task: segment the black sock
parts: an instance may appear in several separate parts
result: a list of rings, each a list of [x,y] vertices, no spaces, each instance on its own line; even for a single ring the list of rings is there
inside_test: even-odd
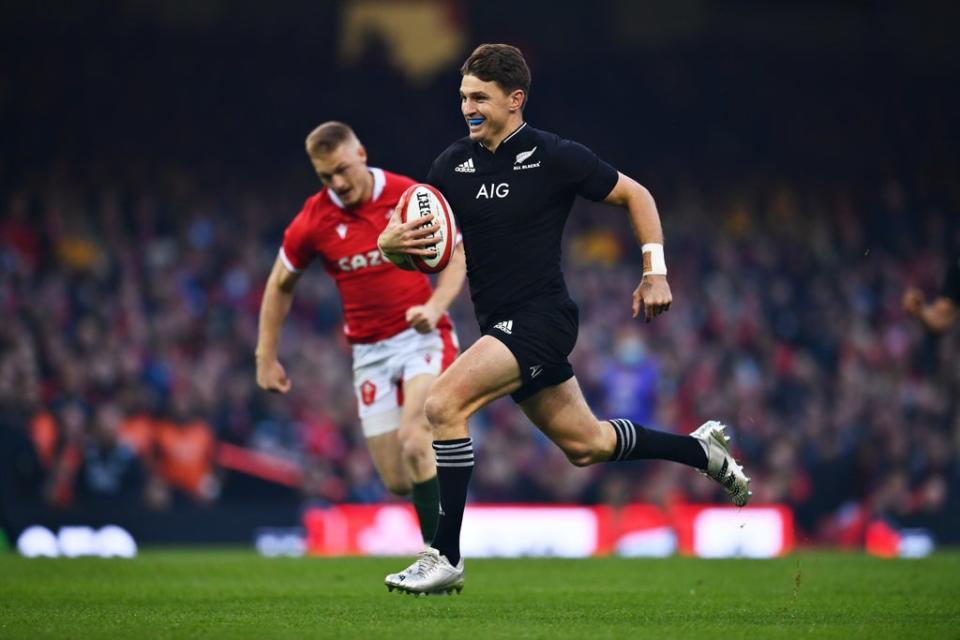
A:
[[[432,541],[436,532],[439,515],[439,488],[437,475],[422,482],[413,484],[412,493],[412,501],[418,516],[423,540],[428,546]]]
[[[643,459],[663,459],[677,462],[700,469],[707,468],[707,456],[700,442],[691,436],[682,436],[645,428],[625,419],[610,419],[610,423],[613,427],[617,437],[616,447],[609,461],[619,461]]]
[[[474,464],[472,438],[466,438],[434,442],[433,447],[436,453],[440,498],[440,510],[437,531],[432,545],[454,565],[460,561],[460,534],[468,487]]]

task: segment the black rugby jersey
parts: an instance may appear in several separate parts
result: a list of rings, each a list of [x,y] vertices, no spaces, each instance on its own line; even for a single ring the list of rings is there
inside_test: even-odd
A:
[[[471,295],[481,329],[504,313],[534,305],[558,305],[571,303],[560,268],[562,232],[576,195],[596,201],[604,199],[612,190],[618,180],[618,172],[583,145],[534,128],[524,123],[492,152],[468,137],[458,140],[436,158],[427,177],[427,182],[440,190],[449,201],[463,237]]]
[[[942,294],[943,296],[949,298],[960,306],[960,254],[953,255],[949,264]]]

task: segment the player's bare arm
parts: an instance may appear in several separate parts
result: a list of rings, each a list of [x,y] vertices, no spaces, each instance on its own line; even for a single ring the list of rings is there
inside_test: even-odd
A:
[[[931,304],[926,304],[923,293],[917,288],[909,287],[904,294],[902,303],[905,311],[910,315],[916,318],[930,331],[937,334],[945,332],[954,322],[957,317],[957,307],[950,298],[939,296]]]
[[[406,311],[406,319],[417,332],[424,334],[428,333],[435,328],[438,321],[448,309],[462,288],[466,273],[466,262],[461,242],[455,249],[446,268],[438,275],[434,291],[429,300],[423,305],[413,306]]]
[[[378,247],[383,255],[399,267],[408,270],[414,270],[413,266],[402,260],[398,260],[396,256],[407,255],[433,256],[435,252],[432,248],[436,242],[433,238],[433,234],[439,230],[440,226],[431,215],[403,223],[400,216],[399,203],[390,218],[387,225],[378,238]]]
[[[633,293],[632,310],[632,317],[637,318],[642,311],[646,322],[650,321],[656,316],[670,309],[672,298],[662,254],[663,236],[661,223],[654,199],[647,189],[628,176],[619,173],[618,181],[603,202],[627,208],[635,236],[640,245],[644,248],[643,263],[644,274],[639,285]]]
[[[266,285],[260,311],[257,348],[255,352],[257,385],[263,389],[286,394],[291,388],[292,384],[277,356],[281,330],[292,304],[294,289],[300,274],[287,269],[279,257],[274,264]]]

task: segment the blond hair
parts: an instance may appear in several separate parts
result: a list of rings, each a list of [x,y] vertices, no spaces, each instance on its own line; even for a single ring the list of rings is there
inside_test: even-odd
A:
[[[313,156],[331,153],[344,143],[350,140],[358,140],[355,134],[350,126],[338,121],[328,121],[316,127],[306,138],[306,148],[308,155]]]

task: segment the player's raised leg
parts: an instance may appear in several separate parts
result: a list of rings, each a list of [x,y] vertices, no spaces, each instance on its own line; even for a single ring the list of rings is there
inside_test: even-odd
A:
[[[425,549],[414,563],[404,571],[386,576],[387,587],[413,593],[440,593],[462,589],[464,572],[459,544],[462,521],[468,487],[473,467],[473,450],[467,424],[468,417],[493,400],[517,390],[521,385],[520,370],[515,358],[502,342],[485,335],[459,357],[437,380],[430,391],[425,404],[426,415],[432,426],[442,509],[432,548]]]
[[[729,453],[721,422],[708,421],[688,437],[649,429],[625,419],[598,420],[587,405],[575,377],[558,385],[547,387],[520,404],[523,411],[538,428],[562,449],[572,463],[580,467],[601,462],[643,459],[660,459],[673,461],[694,467],[720,483],[738,506],[745,505],[751,495],[748,488],[749,480]]]

